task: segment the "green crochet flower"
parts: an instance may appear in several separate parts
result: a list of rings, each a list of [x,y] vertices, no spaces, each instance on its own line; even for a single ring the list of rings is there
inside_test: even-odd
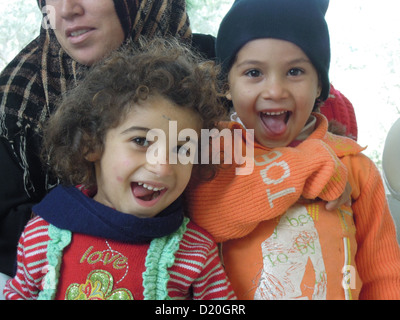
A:
[[[88,276],[85,284],[81,284],[75,283],[69,286],[66,292],[65,299],[68,300],[133,300],[133,296],[129,290],[122,288],[113,290],[114,280],[112,276],[109,272],[102,270],[95,270],[90,272]]]

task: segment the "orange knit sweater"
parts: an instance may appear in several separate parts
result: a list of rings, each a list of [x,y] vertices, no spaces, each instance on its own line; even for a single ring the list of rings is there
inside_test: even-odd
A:
[[[187,193],[189,210],[195,222],[209,231],[222,246],[223,257],[227,273],[238,297],[242,299],[286,299],[299,298],[322,299],[400,299],[400,252],[396,237],[396,231],[386,201],[383,185],[378,171],[373,162],[361,153],[362,148],[352,140],[327,133],[327,121],[322,115],[316,114],[317,122],[315,131],[296,148],[278,148],[271,150],[257,144],[254,145],[254,171],[249,175],[235,175],[235,167],[222,168],[213,181],[190,187]],[[343,191],[347,180],[352,186],[352,207],[343,207],[333,212],[326,211],[324,201],[336,199]],[[228,123],[230,129],[242,128],[236,123]],[[242,144],[247,140],[244,134]]]

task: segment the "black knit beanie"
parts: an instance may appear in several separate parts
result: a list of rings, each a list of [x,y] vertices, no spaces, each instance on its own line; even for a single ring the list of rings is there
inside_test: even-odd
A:
[[[236,0],[231,8],[221,22],[216,41],[216,54],[224,72],[228,73],[234,61],[239,50],[249,41],[262,38],[274,38],[289,41],[300,47],[309,58],[318,72],[322,86],[320,99],[326,100],[329,94],[330,86],[329,78],[330,50],[329,32],[325,19],[325,14],[330,0]]]

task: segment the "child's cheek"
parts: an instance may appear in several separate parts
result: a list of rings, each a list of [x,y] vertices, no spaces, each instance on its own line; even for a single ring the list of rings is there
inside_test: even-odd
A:
[[[115,164],[112,169],[117,182],[120,183],[124,182],[129,175],[129,171],[132,166],[132,161],[129,159],[122,159],[122,160]]]

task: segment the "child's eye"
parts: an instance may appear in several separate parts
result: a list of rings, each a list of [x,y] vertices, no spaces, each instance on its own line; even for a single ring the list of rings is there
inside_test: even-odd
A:
[[[303,74],[305,72],[301,69],[297,68],[293,68],[289,70],[288,73],[289,76],[298,76]]]
[[[190,148],[188,148],[184,145],[177,145],[174,149],[175,152],[181,154],[188,156],[190,155]]]
[[[258,70],[256,69],[252,69],[245,72],[245,74],[246,76],[254,78],[252,77],[259,77],[261,74],[262,73]]]
[[[149,147],[150,145],[149,141],[145,138],[147,137],[134,137],[131,141],[137,145],[143,147]]]

